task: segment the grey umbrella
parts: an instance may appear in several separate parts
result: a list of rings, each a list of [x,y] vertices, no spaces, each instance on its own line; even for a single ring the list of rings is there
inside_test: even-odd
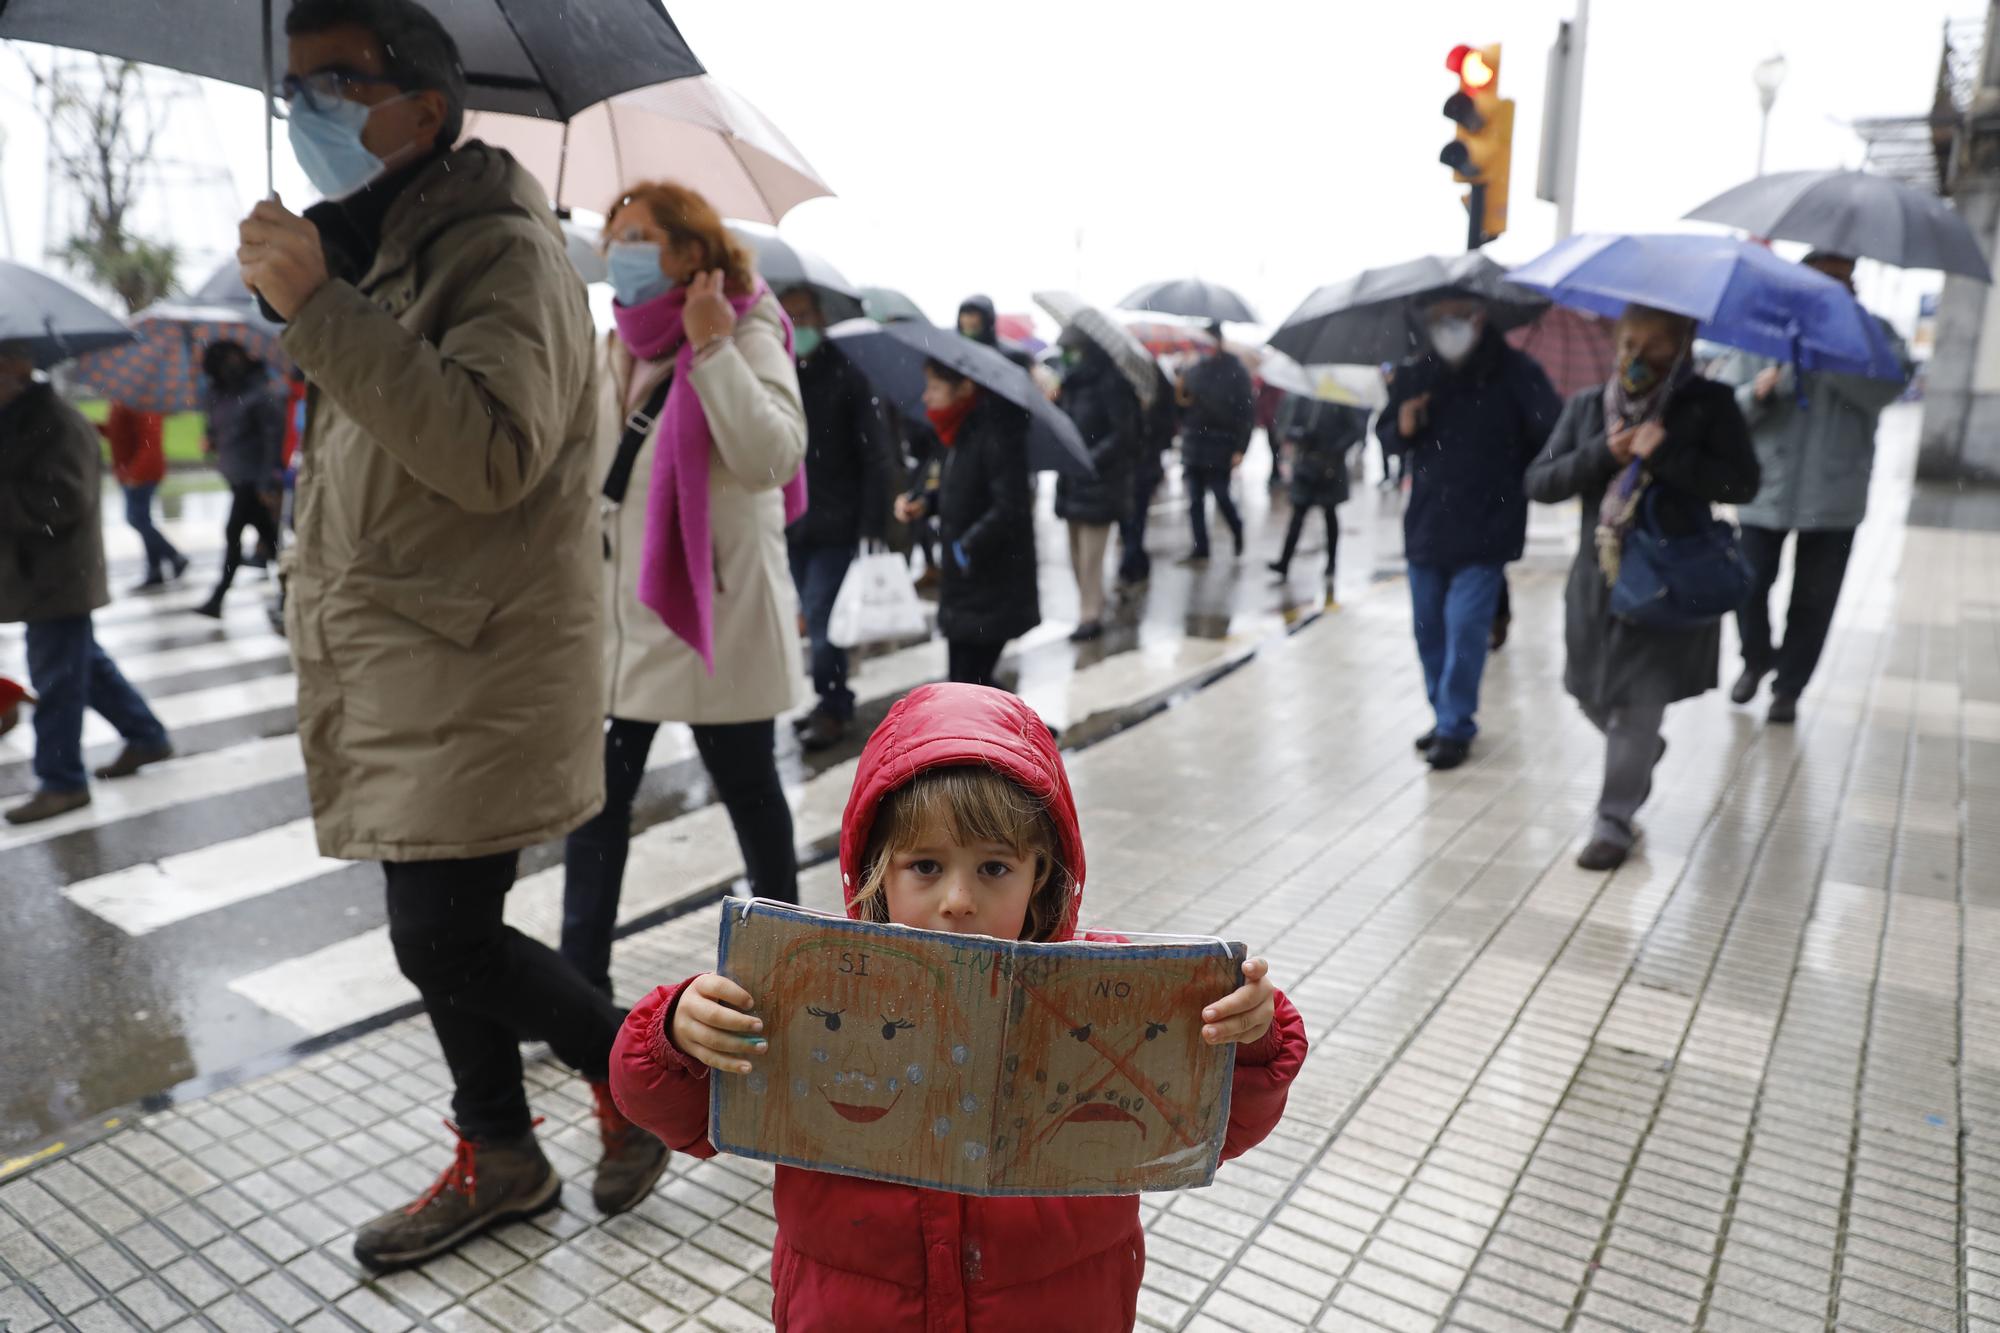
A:
[[[1905,268],[1938,269],[1991,283],[1992,273],[1972,228],[1944,200],[1893,179],[1862,171],[1801,171],[1762,176],[1728,190],[1687,213],[1686,218],[1732,225],[1762,237],[1803,242],[1815,248],[1849,257],[1867,257]]]
[[[863,296],[831,263],[814,253],[794,245],[771,230],[733,223],[729,227],[737,237],[752,248],[758,272],[775,292],[780,293],[802,286],[815,292],[828,325],[864,316]]]
[[[190,303],[197,306],[227,309],[248,324],[274,337],[282,336],[283,326],[266,318],[256,297],[242,281],[240,266],[233,258],[220,266],[191,294]]]
[[[926,323],[932,322],[912,298],[895,289],[877,286],[861,288],[861,297],[867,317],[883,324],[903,320],[914,320]]]
[[[1269,339],[1270,345],[1305,364],[1376,364],[1397,362],[1425,348],[1415,313],[1424,301],[1450,295],[1473,296],[1488,302],[1489,323],[1503,331],[1530,322],[1550,304],[1547,297],[1506,281],[1506,270],[1481,253],[1443,257],[1429,256],[1364,272],[1314,291]]]
[[[1159,380],[1158,368],[1148,350],[1131,331],[1072,293],[1064,291],[1042,291],[1033,294],[1033,299],[1066,330],[1072,328],[1087,337],[1107,354],[1118,371],[1133,387],[1143,407],[1150,408],[1154,401]]]
[[[857,318],[829,328],[828,336],[866,376],[873,387],[907,419],[923,420],[924,363],[930,359],[943,363],[996,396],[1026,411],[1030,420],[1026,448],[1030,469],[1088,477],[1096,473],[1086,446],[1071,419],[1052,404],[1027,373],[1000,352],[946,329],[910,320],[884,324]]]
[[[1196,278],[1157,282],[1140,287],[1118,303],[1122,309],[1145,310],[1213,321],[1256,323],[1257,316],[1243,297],[1229,288]]]
[[[618,93],[704,72],[660,0],[591,0],[586,4],[538,0],[425,0],[455,39],[465,68],[469,109],[564,120]],[[282,18],[286,0],[5,0],[0,3],[0,38],[42,43],[158,65],[270,92],[286,57]]]
[[[38,368],[45,369],[83,353],[134,341],[135,335],[120,320],[62,282],[20,264],[0,260],[0,345],[22,349]]]

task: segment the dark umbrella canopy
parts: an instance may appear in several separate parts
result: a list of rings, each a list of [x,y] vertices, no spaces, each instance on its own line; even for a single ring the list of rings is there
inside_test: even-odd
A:
[[[20,264],[0,260],[0,344],[21,348],[40,370],[85,353],[133,341],[135,336],[121,321],[66,284]]]
[[[1269,339],[1270,344],[1304,364],[1377,364],[1397,362],[1426,348],[1416,313],[1426,301],[1454,295],[1473,296],[1487,302],[1489,323],[1504,331],[1530,322],[1550,305],[1546,297],[1507,281],[1505,269],[1481,253],[1445,257],[1428,256],[1362,272],[1351,278],[1316,289]]]
[[[617,93],[705,72],[659,0],[592,0],[560,4],[555,0],[424,0],[456,40],[466,70],[469,108],[564,120]],[[101,53],[263,89],[268,68],[285,69],[284,0],[9,0],[0,6],[0,37]],[[273,41],[269,65],[260,41],[268,11]]]
[[[1757,236],[1807,243],[1817,249],[1849,257],[1867,257],[1904,268],[1937,269],[1992,282],[1991,269],[1970,226],[1942,199],[1890,178],[1861,171],[1802,171],[1767,175],[1741,184],[1690,211],[1686,218],[1737,226]]]
[[[1030,421],[1026,447],[1030,469],[1086,477],[1096,475],[1087,448],[1071,419],[1052,404],[1028,374],[1001,353],[952,331],[912,321],[883,324],[861,318],[832,327],[827,334],[904,418],[923,421],[924,363],[930,359],[946,365],[984,389],[1026,411]]]
[[[753,251],[757,271],[774,291],[781,294],[792,288],[807,287],[818,297],[823,314],[829,324],[862,317],[865,313],[862,294],[828,261],[814,253],[792,244],[773,231],[732,224],[730,230]]]
[[[1212,321],[1255,323],[1258,317],[1244,298],[1229,288],[1190,277],[1143,285],[1119,302],[1120,307],[1132,310],[1144,310]]]

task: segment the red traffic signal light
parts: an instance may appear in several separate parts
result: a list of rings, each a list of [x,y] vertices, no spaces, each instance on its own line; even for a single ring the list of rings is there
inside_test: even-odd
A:
[[[1498,77],[1497,61],[1490,58],[1484,49],[1461,44],[1454,47],[1448,55],[1445,64],[1449,71],[1459,76],[1463,91],[1468,94],[1477,94],[1490,88]]]

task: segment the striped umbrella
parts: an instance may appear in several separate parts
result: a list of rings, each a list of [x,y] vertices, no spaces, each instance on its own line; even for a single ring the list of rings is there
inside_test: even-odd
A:
[[[1107,353],[1116,369],[1133,387],[1142,405],[1151,408],[1159,382],[1159,372],[1145,346],[1126,327],[1067,290],[1034,292],[1033,299],[1066,330],[1073,327]]]
[[[203,351],[214,341],[234,341],[275,370],[287,371],[290,364],[275,334],[228,307],[161,304],[142,310],[131,323],[138,341],[81,356],[73,367],[72,380],[78,393],[121,403],[137,411],[170,414],[206,410],[205,389],[200,367]]]

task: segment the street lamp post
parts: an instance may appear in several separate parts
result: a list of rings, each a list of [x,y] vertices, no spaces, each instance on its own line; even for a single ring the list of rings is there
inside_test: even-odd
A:
[[[1757,63],[1753,70],[1753,80],[1758,93],[1761,109],[1760,135],[1757,157],[1756,176],[1764,175],[1769,119],[1778,91],[1786,76],[1787,63],[1783,54],[1775,54]]]

